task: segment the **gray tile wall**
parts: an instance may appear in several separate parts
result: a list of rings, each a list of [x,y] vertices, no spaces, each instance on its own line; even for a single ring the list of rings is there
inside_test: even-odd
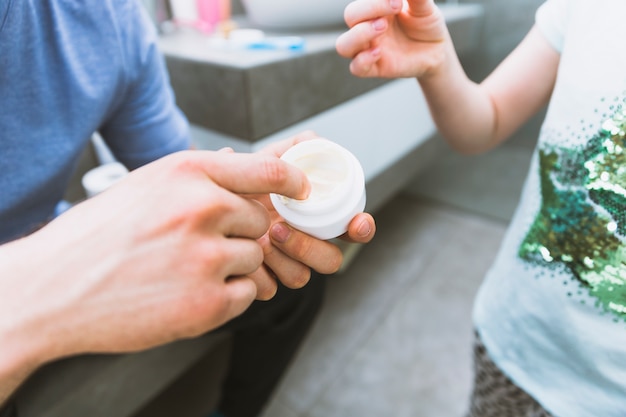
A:
[[[457,154],[445,146],[440,146],[438,157],[415,178],[404,190],[410,195],[422,197],[509,222],[515,209],[537,138],[546,111],[542,111],[528,122],[499,148],[480,156],[466,157]],[[535,11],[544,0],[478,0],[485,6],[485,16],[482,45],[476,53],[464,56],[462,61],[470,77],[476,81],[481,81],[520,42],[534,22]]]
[[[490,73],[523,38],[533,24],[536,10],[545,0],[459,0],[460,3],[478,3],[484,5],[485,11],[484,26],[481,47],[474,53],[465,55],[462,60],[470,78],[476,81],[481,81]],[[520,135],[524,137],[536,135],[543,117],[543,112],[526,125],[519,134],[512,138],[511,142],[515,143]],[[232,0],[232,9],[234,14],[245,13],[241,0]],[[446,1],[437,1],[443,3]]]
[[[473,0],[459,2],[464,3],[479,3],[484,5],[486,11],[483,46],[474,59],[467,63],[473,77],[482,78],[520,41],[531,26],[534,20],[534,15],[537,8],[545,0]],[[241,0],[232,0],[232,8],[233,14],[245,13]]]
[[[484,25],[482,37],[482,46],[474,53],[464,57],[463,64],[470,78],[476,81],[481,81],[497,66],[524,37],[534,23],[535,14],[537,9],[546,0],[473,0],[465,1],[461,0],[460,3],[478,3],[483,5],[485,10]],[[532,119],[516,134],[507,143],[515,144],[522,142],[528,146],[528,137],[533,138],[532,145],[541,125],[544,113],[540,112],[537,116]]]
[[[242,5],[241,0],[232,0],[231,6],[232,8],[232,14],[240,14],[244,13],[244,10]]]
[[[478,3],[483,4],[485,11],[485,19],[482,48],[472,57],[468,58],[465,64],[470,76],[478,81],[485,77],[522,39],[534,22],[535,10],[546,0],[473,0],[471,1],[462,1],[462,3]]]

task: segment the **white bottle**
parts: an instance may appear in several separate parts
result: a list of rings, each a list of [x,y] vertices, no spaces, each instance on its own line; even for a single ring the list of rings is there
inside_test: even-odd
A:
[[[90,198],[104,191],[126,176],[129,172],[125,166],[118,162],[112,162],[103,164],[88,171],[84,174],[81,181],[87,197]]]
[[[310,196],[305,200],[297,200],[274,194],[270,195],[271,202],[279,214],[293,227],[319,239],[326,240],[337,237],[346,232],[349,224],[353,217],[364,210],[366,201],[364,177],[363,170],[358,160],[351,152],[337,144],[328,140],[320,138],[302,142],[292,147],[283,154],[281,159],[299,168],[306,174],[311,186]]]

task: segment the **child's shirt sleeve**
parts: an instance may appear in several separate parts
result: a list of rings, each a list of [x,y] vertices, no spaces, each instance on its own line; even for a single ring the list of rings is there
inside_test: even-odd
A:
[[[559,52],[563,51],[564,36],[566,32],[570,7],[574,0],[548,0],[538,8],[536,15],[536,25],[551,45]]]

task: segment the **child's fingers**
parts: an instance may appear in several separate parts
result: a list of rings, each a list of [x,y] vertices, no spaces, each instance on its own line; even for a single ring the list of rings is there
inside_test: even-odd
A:
[[[388,27],[388,21],[384,18],[379,18],[374,20],[361,23],[356,25],[349,30],[338,37],[336,41],[336,49],[339,55],[348,58],[353,58],[358,54],[363,51],[371,48],[373,40],[375,39],[386,31]]]
[[[372,48],[374,49],[364,51],[355,56],[350,64],[350,70],[353,75],[360,77],[377,77],[378,75],[376,64],[380,58],[381,54],[381,51],[379,47]]]
[[[346,23],[350,28],[362,22],[374,20],[381,17],[384,17],[396,14],[402,9],[402,0],[356,0],[346,6],[344,13],[344,19]]]
[[[435,0],[407,0],[408,10],[409,14],[416,17],[427,16],[433,13],[433,10],[436,9]]]

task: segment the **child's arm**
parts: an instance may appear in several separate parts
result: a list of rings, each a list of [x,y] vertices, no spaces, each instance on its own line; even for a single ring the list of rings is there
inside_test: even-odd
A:
[[[478,153],[489,149],[501,142],[547,103],[553,88],[560,56],[534,27],[514,52],[480,85],[468,79],[458,59],[442,14],[432,0],[410,0],[403,2],[396,0],[357,0],[347,7],[345,13],[346,22],[351,29],[337,39],[337,50],[343,56],[352,58],[351,67],[353,74],[364,77],[416,77],[425,94],[434,120],[442,134],[454,149],[466,153]]]

